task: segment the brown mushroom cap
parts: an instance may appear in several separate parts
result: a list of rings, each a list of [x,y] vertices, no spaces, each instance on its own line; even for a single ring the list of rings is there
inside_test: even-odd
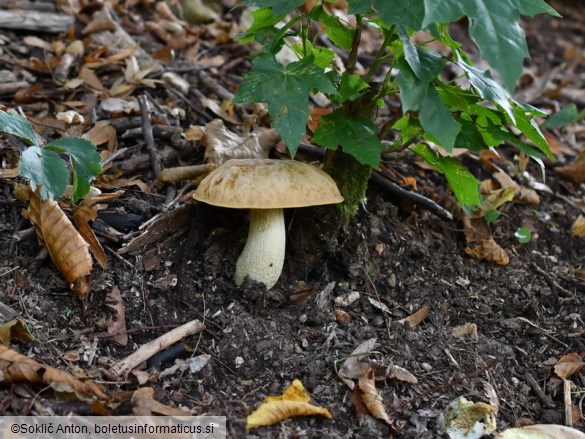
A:
[[[302,207],[338,203],[344,201],[333,179],[326,173],[320,169],[308,164],[292,160],[250,159],[233,159],[228,161],[204,178],[193,196],[196,200],[217,206],[232,208],[269,209]]]

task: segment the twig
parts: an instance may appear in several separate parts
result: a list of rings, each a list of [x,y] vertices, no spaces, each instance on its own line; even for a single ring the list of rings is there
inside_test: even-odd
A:
[[[372,180],[381,187],[391,193],[398,195],[411,201],[416,204],[421,206],[428,210],[442,219],[452,221],[453,217],[450,212],[430,199],[421,195],[404,189],[387,178],[377,171],[374,171],[371,176]]]
[[[357,60],[359,46],[361,38],[362,27],[362,23],[363,17],[359,13],[356,17],[356,27],[352,43],[352,46],[347,63],[347,72],[351,74],[354,72]]]
[[[550,396],[546,395],[538,383],[530,373],[526,372],[524,375],[524,379],[525,381],[535,394],[547,408],[551,408],[555,406],[554,402]]]
[[[152,168],[155,179],[157,179],[160,171],[160,157],[157,151],[152,130],[152,126],[150,122],[150,113],[146,95],[140,95],[138,98],[141,111],[142,121],[142,129],[147,148],[149,152],[151,159]]]
[[[575,294],[566,289],[557,283],[549,274],[539,267],[535,263],[531,263],[531,267],[544,277],[546,282],[548,283],[550,287],[557,291],[561,296],[566,297],[574,297]]]
[[[198,320],[193,320],[149,342],[142,346],[135,352],[113,366],[109,372],[115,377],[120,378],[127,375],[130,371],[160,351],[165,349],[183,338],[203,331],[206,327]]]

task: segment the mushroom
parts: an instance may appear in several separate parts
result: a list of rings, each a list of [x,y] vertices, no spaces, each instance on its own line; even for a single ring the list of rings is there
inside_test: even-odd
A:
[[[252,280],[263,283],[269,290],[277,282],[283,267],[286,241],[283,208],[291,208],[340,203],[343,199],[333,179],[326,173],[320,169],[311,165],[292,160],[250,159],[232,159],[220,166],[203,179],[193,196],[196,200],[220,207],[250,209],[250,220],[248,237],[244,248],[237,262],[234,278],[236,285],[240,286],[248,275]]]

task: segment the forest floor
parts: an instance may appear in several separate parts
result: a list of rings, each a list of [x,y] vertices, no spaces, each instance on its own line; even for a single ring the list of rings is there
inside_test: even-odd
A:
[[[227,416],[230,437],[244,437],[246,417],[269,395],[279,395],[295,378],[301,381],[315,404],[328,409],[333,418],[296,417],[248,432],[249,437],[383,437],[389,434],[388,425],[367,415],[335,371],[360,344],[375,338],[366,359],[381,379],[375,383],[383,405],[401,438],[443,438],[443,414],[448,404],[460,397],[497,406],[497,429],[533,423],[566,424],[563,380],[555,373],[554,366],[566,354],[585,355],[585,248],[583,238],[572,236],[572,225],[585,211],[585,159],[585,124],[547,131],[557,162],[547,162],[546,188],[538,186],[538,204],[506,203],[499,218],[489,225],[495,241],[510,260],[507,266],[479,260],[466,253],[466,234],[444,178],[409,154],[383,162],[387,176],[454,212],[456,220],[442,219],[402,193],[390,193],[372,181],[358,215],[337,235],[337,243],[316,263],[303,265],[303,254],[288,254],[282,276],[270,293],[256,286],[236,287],[231,277],[247,233],[247,212],[206,207],[189,200],[194,184],[155,185],[151,157],[140,130],[143,125],[136,97],[142,94],[151,103],[154,139],[164,167],[203,163],[205,147],[193,126],[202,126],[221,117],[231,132],[241,134],[242,109],[233,112],[221,102],[230,97],[249,65],[250,49],[230,39],[239,13],[227,13],[211,24],[188,26],[169,38],[153,6],[114,9],[118,22],[93,19],[91,7],[78,12],[77,34],[0,29],[0,101],[4,109],[20,106],[43,136],[79,135],[103,120],[101,150],[110,151],[111,165],[97,186],[106,192],[123,187],[125,194],[102,211],[93,225],[109,259],[105,270],[95,262],[86,312],[42,249],[20,212],[27,206],[14,198],[15,179],[0,175],[0,303],[13,310],[32,333],[32,341],[11,340],[10,349],[71,375],[90,377],[110,399],[97,406],[82,399],[61,400],[48,385],[20,380],[0,383],[0,414],[120,414],[133,412],[132,393],[141,386],[154,388],[154,399],[170,407],[184,407],[192,414]],[[585,3],[552,1],[565,19],[541,16],[523,20],[533,60],[527,62],[517,98],[554,112],[571,102],[585,109]],[[178,342],[178,351],[117,381],[107,371],[142,345],[195,318],[207,328]],[[112,58],[96,35],[121,28],[169,72],[173,72],[191,86],[178,92],[178,79],[131,67],[130,58],[147,59],[138,50]],[[531,179],[543,182],[538,166],[529,163],[526,174],[514,172],[520,165],[513,149],[503,146],[498,157],[461,156],[479,178],[490,180],[496,166],[526,186]],[[570,376],[573,425],[580,430],[585,426],[581,412],[585,382],[582,372]],[[5,171],[15,166],[21,145],[4,135],[0,140],[0,155]],[[56,41],[67,45],[79,38],[85,42],[59,82],[64,56]],[[56,112],[74,108],[87,119],[84,125],[69,125],[55,118]],[[522,226],[531,230],[531,240],[521,245],[514,233]],[[188,369],[195,356],[205,365],[198,372]],[[294,224],[296,212],[286,211],[287,228]],[[286,157],[283,145],[277,145],[271,156]],[[399,321],[413,315],[422,317],[412,325]],[[80,37],[88,22],[98,27]],[[0,369],[7,366],[5,353],[0,355]],[[167,49],[174,44],[177,58]],[[307,152],[299,158],[316,159]]]

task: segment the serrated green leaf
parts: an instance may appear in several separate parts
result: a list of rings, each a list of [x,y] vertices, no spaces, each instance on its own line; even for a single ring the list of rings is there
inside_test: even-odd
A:
[[[312,141],[327,148],[335,150],[341,145],[345,153],[350,154],[362,164],[371,166],[379,170],[381,153],[383,146],[377,136],[377,130],[372,121],[366,118],[354,115],[349,115],[340,109],[331,113],[320,118],[319,125],[315,131]]]
[[[349,7],[348,10],[348,14],[352,15],[363,14],[368,14],[373,12],[372,0],[348,0]]]
[[[455,141],[455,148],[462,148],[467,149],[473,151],[478,151],[482,150],[484,146],[484,142],[482,137],[479,131],[477,124],[472,121],[464,120],[458,120],[461,124],[461,129]]]
[[[379,16],[387,25],[402,24],[410,27],[415,30],[421,29],[423,21],[425,18],[425,5],[423,0],[375,0],[375,6]]]
[[[417,49],[415,45],[412,41],[405,26],[399,23],[396,27],[397,29],[399,38],[402,43],[404,52],[404,56],[408,64],[417,78],[422,79],[422,68],[421,63]]]
[[[415,146],[411,149],[425,160],[430,165],[438,171],[445,175],[447,181],[459,203],[464,206],[471,207],[481,205],[481,200],[479,186],[479,182],[460,161],[452,157],[444,157],[439,155],[430,149],[427,145],[420,144]]]
[[[36,134],[31,124],[27,120],[22,117],[2,111],[0,111],[0,131],[13,135],[29,145],[34,145],[37,143]]]
[[[304,0],[245,0],[238,5],[240,6],[256,6],[262,8],[272,8],[274,15],[285,15],[291,12],[296,8],[300,6],[304,3]]]
[[[347,51],[351,50],[354,34],[354,30],[345,26],[338,17],[331,15],[324,10],[323,6],[319,5],[314,7],[309,16],[323,25],[325,33],[334,44]]]
[[[337,91],[329,80],[322,69],[314,65],[314,56],[309,56],[299,61],[291,63],[286,66],[281,65],[272,54],[264,53],[253,59],[254,67],[250,73],[246,75],[234,98],[233,103],[267,102],[270,116],[294,158],[298,145],[305,135],[306,125],[310,115],[309,110],[309,94],[311,89],[316,89],[325,93],[337,95]]]
[[[429,85],[423,98],[419,114],[420,122],[426,133],[432,136],[450,153],[454,147],[456,139],[461,129],[461,124],[455,120],[448,108],[443,104],[437,92],[433,86]]]
[[[570,103],[554,114],[543,123],[541,127],[548,129],[553,129],[557,128],[574,123],[577,119],[578,115],[577,107],[574,103]]]
[[[551,159],[554,160],[554,156],[550,148],[539,127],[536,123],[533,117],[522,108],[517,105],[514,109],[515,119],[516,121],[515,126],[543,152]]]
[[[439,73],[444,65],[441,57],[437,54],[421,48],[417,48],[419,64],[419,72],[417,76],[408,64],[403,58],[396,63],[400,71],[397,77],[396,82],[400,90],[403,109],[403,112],[419,109],[427,92],[428,85]]]
[[[90,181],[95,178],[102,172],[101,159],[100,155],[97,151],[96,146],[90,141],[80,138],[61,138],[46,145],[43,149],[47,149],[69,154],[73,178],[73,191],[72,202],[75,203],[82,197],[88,193],[90,188]]]
[[[341,75],[339,90],[339,101],[340,103],[344,102],[348,100],[354,100],[359,97],[361,93],[364,89],[368,88],[368,84],[362,79],[360,75],[356,74],[351,74],[346,71]]]
[[[523,59],[529,56],[524,33],[518,23],[520,14],[530,15],[555,12],[544,1],[540,0],[438,0],[424,0],[425,14],[422,24],[423,28],[434,22],[451,22],[456,20],[462,15],[467,15],[470,19],[470,35],[479,46],[482,57],[488,61],[500,74],[509,91],[513,89],[522,71]]]
[[[480,100],[478,96],[469,90],[464,90],[457,86],[453,86],[442,83],[437,85],[437,90],[443,103],[453,111],[458,110],[467,113],[471,113],[470,105],[477,104]]]
[[[244,33],[235,36],[243,43],[255,41],[263,45],[267,45],[273,41],[279,30],[274,26],[283,19],[284,15],[274,15],[272,8],[264,7],[251,12],[253,23]]]
[[[42,199],[57,199],[64,193],[69,179],[69,173],[64,160],[55,152],[49,149],[40,147],[35,145],[27,148],[21,155],[18,166],[19,170],[21,176],[30,180],[30,185],[33,191],[38,187],[40,188],[40,195]]]
[[[335,55],[333,51],[320,46],[314,46],[308,39],[305,43],[304,48],[302,43],[293,44],[292,49],[301,57],[312,55],[314,58],[314,64],[319,67],[323,69],[330,67]],[[306,50],[306,55],[302,52]]]
[[[471,84],[481,97],[494,103],[504,110],[513,122],[515,122],[514,112],[511,101],[511,97],[508,91],[501,86],[497,81],[495,81],[488,70],[484,71],[469,65],[460,59],[456,62],[466,73]]]

